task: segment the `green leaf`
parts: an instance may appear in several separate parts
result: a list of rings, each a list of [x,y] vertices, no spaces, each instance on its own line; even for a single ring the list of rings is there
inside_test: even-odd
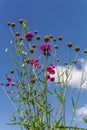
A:
[[[18,109],[18,112],[21,116],[23,112],[23,110],[19,109]]]
[[[73,97],[72,100],[73,110],[77,109],[76,108],[76,104],[74,102]]]
[[[82,118],[85,123],[87,124],[87,117],[84,117]]]

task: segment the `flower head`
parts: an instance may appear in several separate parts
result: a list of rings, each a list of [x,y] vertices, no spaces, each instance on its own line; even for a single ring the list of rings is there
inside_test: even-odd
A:
[[[40,61],[36,58],[35,58],[31,60],[31,64],[36,67],[38,68],[42,68],[41,67],[38,62]]]
[[[27,32],[25,35],[25,38],[29,41],[31,41],[34,36],[31,32]]]
[[[38,49],[42,52],[47,51],[45,50],[51,51],[52,49],[52,47],[50,43],[41,43],[43,44],[39,44]]]
[[[50,82],[54,82],[55,78],[52,76],[55,74],[55,70],[53,69],[55,69],[55,65],[51,64],[48,68],[47,66],[46,73],[47,71],[46,79],[52,81]]]
[[[6,73],[6,78],[8,82],[4,85],[8,87],[9,86],[16,86],[16,83],[12,81],[12,80]]]

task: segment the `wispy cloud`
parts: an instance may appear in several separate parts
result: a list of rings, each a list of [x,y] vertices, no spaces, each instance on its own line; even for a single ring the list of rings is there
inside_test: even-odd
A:
[[[86,105],[82,107],[77,109],[76,111],[76,115],[75,120],[77,121],[81,121],[82,119],[82,117],[86,117],[87,115],[87,103]]]
[[[55,80],[57,82],[64,82],[62,81],[66,82],[67,81],[69,85],[70,86],[75,88],[79,88],[81,83],[81,79],[83,83],[82,85],[82,89],[87,89],[87,61],[86,59],[85,66],[84,65],[84,59],[79,59],[79,62],[80,68],[76,66],[73,66],[73,69],[72,66],[69,66],[68,68],[64,66],[58,66],[56,67]],[[83,80],[82,79],[82,73],[83,75]],[[83,70],[84,70],[84,74],[83,74]],[[67,78],[68,76],[68,80]]]

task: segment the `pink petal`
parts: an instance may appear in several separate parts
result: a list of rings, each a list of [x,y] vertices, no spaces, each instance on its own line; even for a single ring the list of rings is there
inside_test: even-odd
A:
[[[12,80],[6,73],[6,78],[8,81],[9,82],[13,81]]]
[[[10,83],[6,83],[8,84],[5,84],[5,86],[10,86]]]
[[[16,86],[16,85],[13,81],[11,84],[12,86]]]

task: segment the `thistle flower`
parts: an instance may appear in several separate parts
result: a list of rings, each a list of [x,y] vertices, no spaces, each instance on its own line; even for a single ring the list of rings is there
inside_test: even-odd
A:
[[[35,58],[31,60],[31,63],[34,67],[41,68],[41,67],[38,62],[39,62],[39,59]]]
[[[7,82],[5,86],[16,86],[16,84],[12,81],[12,77],[11,79],[6,73],[6,78],[8,82],[8,84]]]
[[[41,45],[40,43],[38,47],[39,51],[44,52],[46,50],[51,51],[52,49],[52,47],[50,43],[45,44],[47,43],[41,43]]]
[[[27,32],[25,35],[25,38],[29,41],[31,41],[34,36],[31,32]]]

